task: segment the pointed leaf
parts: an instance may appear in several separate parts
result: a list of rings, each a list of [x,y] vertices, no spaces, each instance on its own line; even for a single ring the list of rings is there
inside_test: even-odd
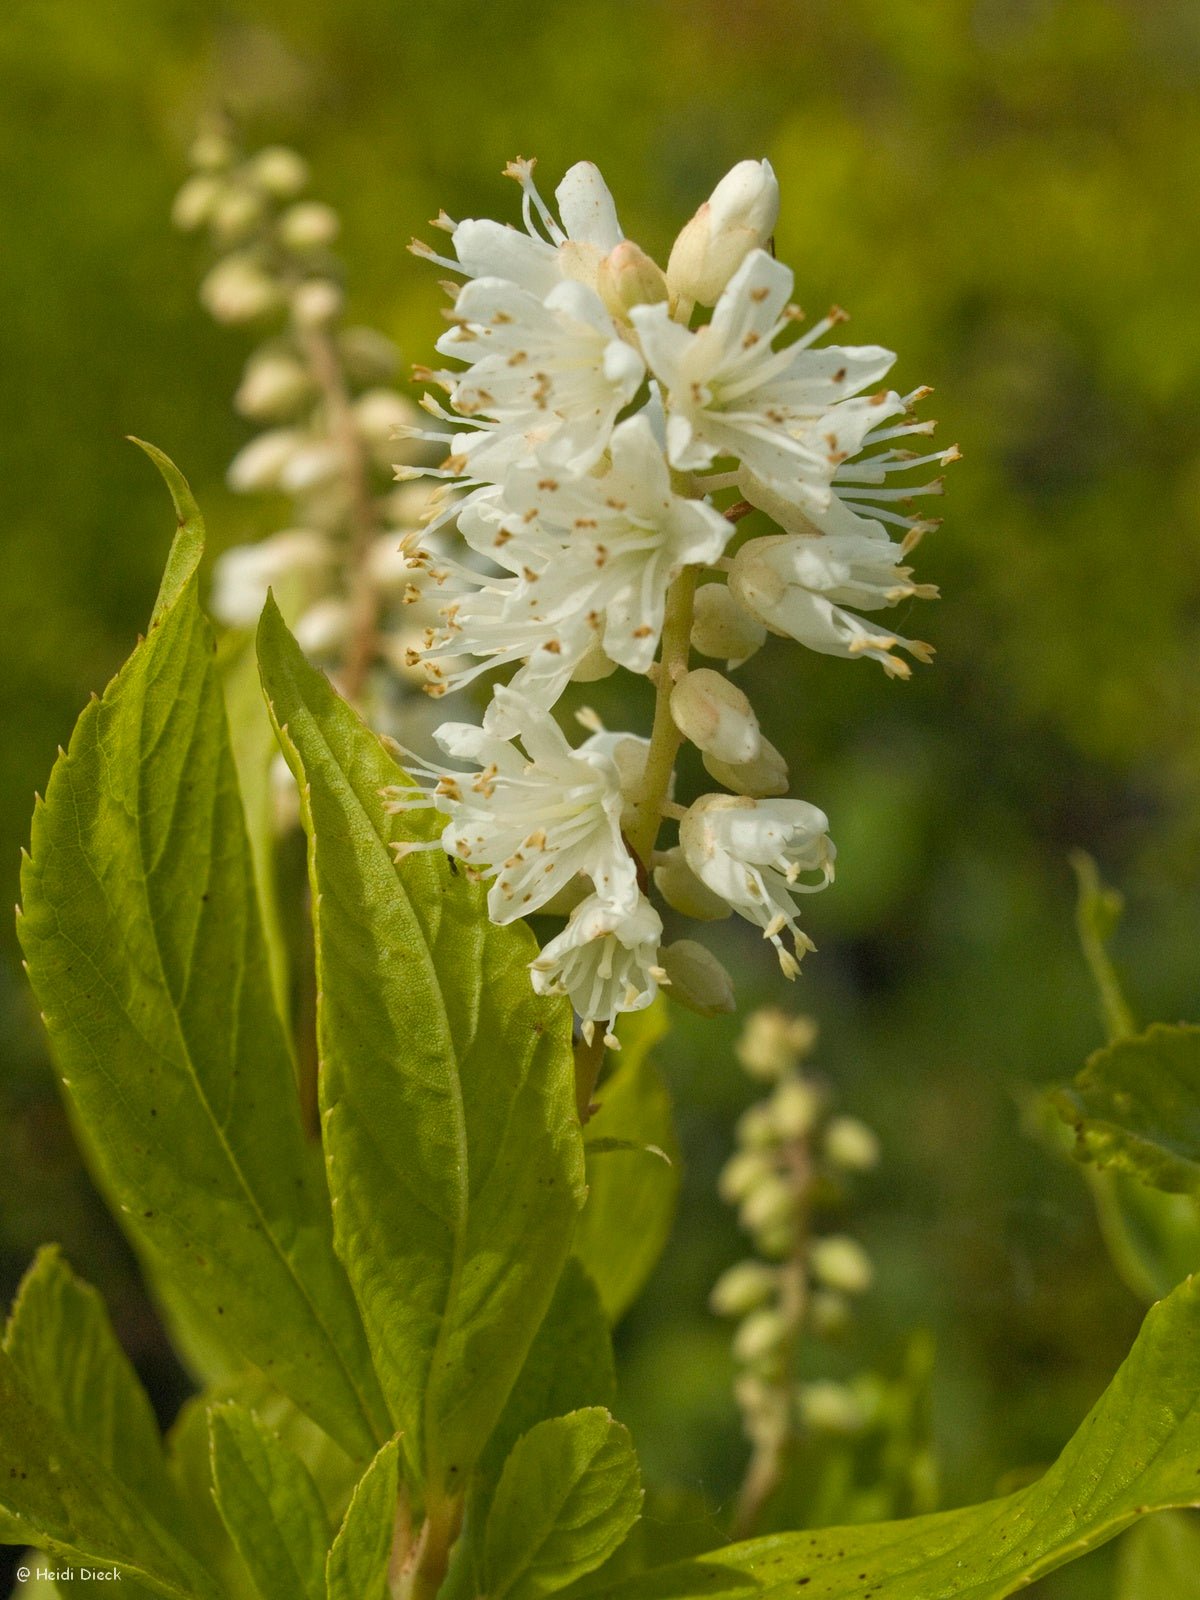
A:
[[[597,1406],[538,1424],[518,1442],[506,1462],[488,1519],[484,1542],[485,1591],[490,1600],[539,1600],[601,1565],[620,1545],[638,1518],[642,1497],[637,1463],[628,1434],[604,1409]]]
[[[389,1563],[393,1541],[399,1485],[399,1440],[392,1440],[382,1448],[355,1489],[343,1522],[330,1551],[327,1564],[327,1600],[387,1600]]]
[[[412,1470],[438,1495],[460,1485],[497,1419],[553,1292],[582,1200],[581,1140],[574,1114],[568,1008],[533,996],[527,968],[536,951],[527,929],[489,924],[480,888],[433,853],[418,853],[396,868],[390,845],[412,835],[410,824],[385,812],[381,789],[405,780],[377,740],[303,657],[272,603],[263,613],[259,645],[264,685],[286,754],[300,782],[310,849],[320,997],[318,1022],[324,1143],[335,1194],[338,1246],[358,1294],[375,1357]]]
[[[56,1056],[102,1181],[128,1225],[199,1321],[210,1323],[247,1360],[270,1368],[272,1378],[359,1458],[371,1454],[388,1426],[355,1304],[332,1247],[327,1195],[301,1130],[290,1052],[274,1008],[259,921],[256,893],[209,630],[198,608],[195,571],[202,537],[195,517],[188,517],[173,548],[150,633],[105,693],[85,710],[34,817],[32,853],[23,870],[22,943]],[[177,472],[171,481],[181,505],[186,506]]]
[[[620,1034],[622,1045],[616,1068],[597,1093],[600,1106],[587,1125],[588,1197],[576,1236],[575,1251],[595,1280],[610,1321],[616,1322],[636,1299],[654,1267],[671,1231],[680,1179],[669,1097],[650,1055],[653,1047],[668,1029],[662,1004],[622,1019]]]
[[[262,1600],[325,1600],[324,1570],[330,1532],[320,1496],[302,1462],[252,1415],[231,1402],[210,1409],[214,1493],[218,1510]]]
[[[859,1600],[868,1591],[875,1600],[999,1600],[1114,1536],[1145,1513],[1200,1503],[1200,1280],[1192,1279],[1150,1310],[1129,1358],[1053,1467],[1037,1483],[1004,1499],[904,1521],[774,1535],[653,1572],[611,1591],[611,1600],[744,1600],[748,1593],[761,1600]]]
[[[1075,1128],[1077,1157],[1103,1168],[1111,1165],[1133,1174],[1150,1186],[1169,1192],[1200,1196],[1200,1026],[1155,1024],[1138,1036],[1124,1038],[1093,1054],[1070,1087],[1055,1091],[1051,1098],[1060,1115]]]
[[[20,1542],[51,1551],[59,1559],[99,1567],[113,1567],[170,1600],[221,1600],[221,1592],[214,1579],[143,1507],[124,1486],[73,1440],[54,1416],[33,1399],[11,1357],[0,1351],[0,1516],[8,1533],[20,1529]]]
[[[187,1541],[187,1519],[170,1477],[159,1431],[148,1397],[115,1336],[99,1294],[72,1274],[54,1246],[42,1249],[21,1285],[5,1333],[4,1348],[38,1402],[165,1527]]]

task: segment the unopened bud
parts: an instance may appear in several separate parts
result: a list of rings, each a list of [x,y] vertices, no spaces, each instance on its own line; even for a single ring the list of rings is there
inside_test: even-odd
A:
[[[225,245],[240,243],[255,231],[263,216],[263,202],[261,196],[248,187],[228,186],[213,205],[209,220],[217,241]]]
[[[615,672],[617,665],[604,651],[601,633],[596,632],[583,655],[577,663],[571,674],[571,682],[586,683],[600,681],[610,676]]]
[[[684,675],[672,689],[670,703],[672,718],[681,732],[702,751],[727,762],[742,763],[753,760],[761,748],[762,738],[757,719],[746,695],[721,674],[709,668],[699,668]]]
[[[277,308],[281,302],[281,290],[275,279],[250,256],[234,254],[217,263],[203,279],[200,289],[201,302],[217,322],[228,324],[237,324],[251,321]]]
[[[767,1102],[763,1101],[750,1106],[738,1119],[735,1130],[739,1145],[746,1149],[757,1150],[773,1148],[779,1144],[778,1132]]]
[[[302,436],[294,429],[273,429],[256,437],[243,447],[234,458],[227,471],[227,482],[230,488],[239,493],[271,490],[278,487],[282,471],[302,444]]]
[[[825,1130],[823,1142],[824,1155],[833,1165],[847,1171],[866,1171],[876,1166],[880,1156],[879,1139],[873,1130],[859,1119],[847,1116],[840,1116],[831,1120]]]
[[[704,768],[714,779],[737,794],[759,798],[786,795],[791,785],[786,761],[778,750],[763,736],[757,755],[750,762],[736,763],[723,762],[707,752],[702,757]]]
[[[852,1435],[861,1431],[866,1421],[863,1407],[857,1396],[846,1386],[830,1380],[822,1380],[800,1386],[796,1393],[797,1405],[802,1419],[807,1426],[815,1431],[843,1435]]]
[[[731,1157],[722,1169],[718,1179],[718,1194],[729,1205],[740,1203],[761,1181],[774,1177],[774,1167],[769,1157],[756,1150],[741,1150]]]
[[[330,482],[346,471],[346,459],[342,445],[332,440],[305,440],[292,454],[282,468],[279,475],[279,487],[291,494],[301,494]]]
[[[198,135],[189,149],[189,160],[192,166],[204,172],[218,171],[229,166],[236,153],[232,142],[225,134],[215,131],[207,131]]]
[[[379,447],[396,445],[396,433],[400,428],[414,425],[420,417],[413,403],[393,390],[380,387],[370,389],[358,397],[353,404],[354,417],[359,430],[368,442]]]
[[[348,376],[355,385],[367,385],[385,382],[394,377],[399,365],[399,355],[395,344],[373,328],[355,326],[343,330],[339,338],[339,350]]]
[[[276,198],[289,199],[299,193],[308,182],[309,173],[307,164],[295,151],[283,146],[271,146],[260,151],[249,161],[247,170],[251,180],[267,193]]]
[[[675,846],[662,854],[654,868],[653,874],[655,885],[665,901],[675,910],[697,921],[716,921],[727,917],[732,913],[729,904],[706,886],[688,866],[681,847]]]
[[[662,269],[634,241],[624,240],[601,260],[598,272],[598,288],[607,308],[614,317],[622,320],[633,306],[665,302],[668,297],[667,281]]]
[[[291,301],[292,313],[297,324],[304,328],[321,328],[334,321],[341,313],[344,301],[342,292],[338,285],[327,279],[310,279],[297,287],[293,292]]]
[[[346,639],[349,622],[349,609],[345,601],[334,597],[328,597],[315,603],[298,620],[293,631],[297,643],[306,654],[317,656],[329,656],[338,652]]]
[[[172,209],[172,220],[175,226],[184,231],[192,231],[208,221],[215,205],[225,190],[225,185],[220,179],[210,173],[198,173],[186,181],[176,195]]]
[[[698,588],[695,597],[691,644],[700,654],[725,660],[728,667],[733,668],[754,654],[766,640],[767,630],[761,621],[744,609],[723,582],[709,582]]]
[[[821,1111],[821,1095],[813,1085],[798,1077],[792,1077],[781,1082],[767,1103],[775,1127],[781,1138],[788,1140],[802,1139],[811,1131]]]
[[[817,1029],[812,1019],[804,1016],[790,1016],[777,1008],[760,1008],[749,1015],[735,1048],[740,1064],[751,1077],[766,1081],[773,1081],[783,1076],[811,1051],[816,1041]]]
[[[824,1287],[850,1295],[865,1293],[873,1283],[874,1272],[869,1256],[858,1241],[847,1235],[832,1235],[814,1241],[810,1248],[809,1259],[813,1274]]]
[[[289,207],[278,220],[278,232],[280,241],[286,249],[299,253],[328,247],[337,238],[341,222],[333,208],[323,202],[307,201]]]
[[[788,1183],[776,1174],[760,1182],[746,1197],[740,1206],[739,1217],[742,1224],[750,1233],[790,1226],[794,1220],[796,1205],[795,1197]]]
[[[722,180],[677,237],[668,261],[667,278],[672,298],[694,301],[711,307],[749,252],[766,244],[773,233],[779,210],[779,187],[769,162],[748,160],[737,164]]]
[[[830,1291],[817,1291],[811,1295],[809,1302],[809,1318],[814,1332],[822,1338],[835,1339],[844,1333],[849,1326],[851,1319],[850,1303],[843,1295]]]
[[[305,365],[294,357],[278,350],[268,350],[253,356],[247,364],[234,399],[234,405],[241,415],[259,421],[276,420],[293,414],[314,395],[313,379]]]
[[[739,1317],[762,1306],[774,1296],[778,1287],[778,1272],[766,1264],[756,1260],[745,1260],[734,1265],[721,1275],[709,1295],[709,1305],[714,1314],[721,1316]]]
[[[746,1365],[759,1365],[777,1356],[789,1333],[787,1321],[778,1310],[762,1309],[751,1313],[741,1324],[733,1339],[733,1354],[739,1362]]]
[[[230,547],[218,556],[214,565],[210,609],[216,619],[230,627],[247,627],[257,622],[269,590],[301,577],[308,587],[325,581],[325,574],[332,564],[332,554],[326,539],[313,529],[292,529],[283,531],[257,543]]]
[[[720,961],[698,942],[684,939],[662,948],[659,959],[669,978],[668,994],[674,1000],[702,1016],[711,1017],[731,1013],[736,1007],[732,980]]]

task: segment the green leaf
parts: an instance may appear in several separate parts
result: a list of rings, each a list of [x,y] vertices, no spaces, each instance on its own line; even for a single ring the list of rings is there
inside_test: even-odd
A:
[[[549,1302],[583,1198],[581,1142],[574,1110],[569,1008],[534,996],[526,967],[537,951],[527,929],[489,924],[480,886],[452,871],[440,851],[413,854],[397,869],[390,846],[412,837],[411,824],[385,812],[381,789],[406,781],[375,737],[303,657],[271,602],[259,628],[264,685],[283,747],[300,783],[310,855],[318,961],[322,1115],[339,1250],[355,1285],[380,1375],[414,1476],[424,1477],[432,1496],[458,1491],[501,1411]]]
[[[392,1440],[381,1449],[356,1488],[343,1522],[329,1552],[326,1571],[328,1600],[387,1600],[389,1560],[393,1541],[399,1483],[399,1440]]]
[[[1150,1311],[1127,1361],[1053,1467],[1036,1484],[1008,1497],[952,1511],[895,1522],[774,1535],[654,1572],[612,1591],[610,1600],[743,1600],[796,1600],[859,1600],[868,1590],[874,1600],[999,1600],[1109,1539],[1146,1513],[1200,1502],[1200,1280],[1190,1280]]]
[[[115,1336],[99,1294],[72,1274],[54,1247],[43,1248],[21,1284],[5,1333],[4,1348],[29,1390],[73,1438],[130,1491],[163,1526],[187,1540],[187,1518],[170,1477],[159,1431],[148,1397]]]
[[[169,463],[164,468],[184,521],[171,553],[150,632],[106,692],[86,709],[34,815],[32,855],[24,864],[21,939],[57,1060],[99,1174],[123,1220],[200,1324],[211,1324],[243,1358],[270,1370],[272,1379],[359,1458],[370,1456],[389,1427],[353,1297],[332,1246],[327,1194],[302,1133],[290,1051],[275,1010],[261,933],[255,885],[209,631],[199,609],[195,582],[203,531],[185,486]]]
[[[484,1543],[485,1591],[490,1600],[538,1600],[600,1566],[620,1545],[638,1518],[642,1497],[636,1458],[626,1430],[614,1421],[604,1408],[594,1407],[540,1423],[519,1441],[506,1462],[487,1522]]]
[[[1070,1086],[1053,1092],[1051,1098],[1060,1115],[1076,1130],[1076,1156],[1100,1167],[1116,1166],[1153,1187],[1172,1193],[1200,1195],[1200,1026],[1155,1024],[1138,1036],[1122,1039],[1093,1054]]]
[[[144,1506],[65,1431],[57,1419],[32,1398],[18,1369],[6,1352],[0,1352],[0,1514],[9,1533],[20,1530],[20,1542],[51,1551],[58,1559],[98,1567],[113,1567],[171,1600],[222,1600],[220,1588],[202,1566],[147,1511]]]
[[[669,1096],[649,1054],[668,1029],[662,1003],[622,1019],[620,1034],[622,1045],[615,1069],[598,1091],[600,1106],[587,1125],[589,1194],[576,1236],[575,1251],[596,1281],[609,1319],[614,1323],[633,1303],[653,1269],[669,1236],[679,1189],[679,1169]],[[647,1153],[647,1147],[655,1147],[666,1158],[660,1161]],[[603,1159],[592,1159],[602,1150]]]
[[[214,1495],[221,1516],[262,1600],[325,1600],[324,1570],[330,1531],[318,1491],[301,1461],[249,1412],[230,1402],[210,1409]]]
[[[1118,1554],[1118,1570],[1113,1600],[1194,1600],[1200,1568],[1200,1519],[1194,1512],[1172,1511],[1144,1518],[1122,1538]]]

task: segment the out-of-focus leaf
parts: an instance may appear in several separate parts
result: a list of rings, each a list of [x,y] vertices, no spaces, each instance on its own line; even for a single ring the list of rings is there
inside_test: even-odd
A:
[[[484,1540],[484,1591],[491,1600],[538,1600],[600,1566],[619,1547],[637,1519],[643,1497],[637,1463],[627,1431],[598,1406],[540,1423],[520,1439],[506,1462],[489,1515]]]
[[[665,1008],[660,1002],[646,1011],[623,1017],[620,1029],[622,1048],[614,1071],[597,1092],[600,1106],[587,1125],[588,1193],[574,1248],[597,1284],[609,1320],[615,1322],[635,1300],[658,1259],[671,1228],[679,1186],[678,1156],[668,1094],[650,1056],[654,1045],[667,1031]],[[666,1160],[647,1154],[646,1146],[657,1147]]]
[[[4,1348],[29,1390],[71,1436],[130,1491],[163,1525],[187,1543],[188,1521],[169,1474],[160,1433],[148,1398],[115,1335],[97,1291],[75,1278],[54,1247],[43,1248],[21,1284],[5,1333]]]
[[[330,1550],[327,1563],[327,1600],[387,1600],[389,1559],[393,1540],[399,1482],[399,1440],[391,1440],[382,1448],[356,1487],[346,1515]]]
[[[1075,1129],[1077,1157],[1101,1167],[1116,1166],[1158,1189],[1177,1194],[1200,1195],[1200,1026],[1155,1024],[1136,1037],[1121,1039],[1092,1055],[1071,1086],[1054,1091],[1051,1098],[1058,1112]]]
[[[0,1512],[9,1533],[19,1530],[19,1542],[50,1551],[58,1560],[117,1570],[170,1600],[221,1600],[221,1592],[213,1577],[163,1528],[129,1490],[74,1441],[54,1415],[35,1401],[10,1356],[0,1351]]]
[[[527,968],[536,950],[527,929],[490,924],[481,889],[432,851],[410,855],[398,869],[390,846],[413,839],[412,823],[387,813],[381,790],[406,780],[376,738],[305,659],[270,602],[258,631],[263,681],[280,739],[299,782],[310,851],[320,999],[318,1015],[324,1147],[335,1194],[338,1248],[351,1275],[409,1466],[433,1497],[458,1492],[498,1418],[553,1294],[583,1197],[581,1136],[575,1115],[568,1007],[533,995]]]
[[[214,1492],[218,1510],[262,1600],[325,1600],[324,1572],[330,1532],[318,1492],[302,1462],[251,1414],[233,1403],[214,1406],[210,1412]]]
[[[1171,1511],[1142,1519],[1121,1540],[1118,1555],[1118,1569],[1113,1600],[1192,1600],[1200,1586],[1200,1518],[1192,1511]]]
[[[353,1296],[333,1251],[327,1194],[301,1130],[291,1057],[271,993],[252,867],[208,626],[198,607],[196,575],[204,529],[184,479],[159,452],[149,451],[173,491],[180,523],[148,635],[103,695],[86,709],[35,813],[31,856],[24,864],[21,940],[60,1070],[101,1177],[124,1221],[201,1326],[209,1324],[248,1361],[269,1367],[274,1381],[360,1458],[372,1454],[388,1423]]]
[[[999,1600],[1109,1539],[1150,1511],[1194,1505],[1200,1500],[1200,1281],[1192,1280],[1151,1310],[1126,1362],[1053,1467],[1031,1487],[1003,1499],[904,1521],[769,1536],[648,1574],[612,1591],[613,1600],[779,1600],[863,1600],[933,1600],[937,1596]]]

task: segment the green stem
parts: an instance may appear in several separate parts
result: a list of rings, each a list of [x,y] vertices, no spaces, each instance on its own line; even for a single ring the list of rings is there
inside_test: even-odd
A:
[[[672,717],[670,707],[671,691],[687,669],[698,568],[685,568],[668,591],[663,629],[653,726],[640,792],[635,805],[636,821],[628,836],[629,846],[648,870],[661,826],[663,805],[667,801],[675,762],[683,737]]]

